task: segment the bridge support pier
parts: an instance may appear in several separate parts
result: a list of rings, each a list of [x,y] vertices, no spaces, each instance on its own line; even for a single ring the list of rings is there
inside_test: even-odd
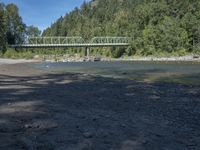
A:
[[[90,53],[90,47],[86,47],[85,52],[85,56],[89,57]]]

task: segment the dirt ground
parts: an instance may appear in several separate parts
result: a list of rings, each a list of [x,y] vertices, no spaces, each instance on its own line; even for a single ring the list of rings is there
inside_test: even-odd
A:
[[[0,150],[98,150],[200,150],[200,86],[187,85],[167,83],[148,83],[122,79],[115,79],[83,74],[58,74],[37,70],[24,64],[14,64],[10,65],[0,65]]]

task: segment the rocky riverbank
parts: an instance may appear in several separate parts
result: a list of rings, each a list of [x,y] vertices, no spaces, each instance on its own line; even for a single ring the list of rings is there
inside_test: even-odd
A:
[[[50,62],[80,62],[95,61],[101,61],[101,57],[91,56],[84,56],[76,55],[72,56],[66,55],[45,55],[41,56],[37,55],[32,59],[34,59]]]
[[[118,58],[114,58],[99,56],[86,56],[82,57],[78,55],[73,56],[63,55],[46,55],[38,56],[40,55],[36,55],[31,59],[9,59],[1,58],[0,60],[0,64],[13,64],[17,63],[36,62],[40,61],[53,62],[84,62],[93,61],[91,62],[98,61],[161,61],[184,62],[200,62],[200,56],[196,55],[179,56],[175,57],[176,56],[166,57],[162,57],[146,56],[148,57],[138,56],[126,57]]]
[[[200,56],[196,55],[188,55],[186,56],[180,56],[174,57],[176,56],[166,57],[162,57],[146,56],[148,57],[138,56],[126,57],[118,58],[114,58],[99,56],[100,57],[94,56],[83,57],[77,56],[69,56],[71,57],[63,56],[43,56],[42,58],[40,57],[43,61],[60,62],[79,62],[96,61],[174,61],[183,61],[188,62],[192,61],[196,62],[200,62]],[[40,58],[38,56],[34,58]]]
[[[162,150],[197,150],[200,146],[200,103],[199,99],[200,87],[179,84],[163,83],[154,83],[138,82],[133,80],[117,79],[101,77],[92,75],[74,74],[45,72],[31,67],[25,64],[13,64],[11,65],[0,65],[0,144],[0,149],[5,150],[20,150],[24,149],[37,150],[81,150],[85,149],[90,150],[109,150],[113,149],[118,150],[148,150]]]
[[[133,61],[187,61],[185,62],[189,61],[193,61],[200,62],[200,56],[196,55],[189,55],[185,56],[180,56],[174,57],[176,56],[166,57],[156,57],[152,56],[146,57],[133,57],[125,58],[115,59],[117,60],[124,61],[122,60],[128,61],[126,60]]]

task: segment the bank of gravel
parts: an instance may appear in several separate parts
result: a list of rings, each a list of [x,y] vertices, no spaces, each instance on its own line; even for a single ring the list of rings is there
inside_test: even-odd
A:
[[[185,149],[190,150],[198,150],[200,146],[200,102],[199,98],[200,86],[163,83],[149,83],[118,79],[107,78],[91,75],[53,73],[32,68],[26,64],[15,64],[5,65],[0,65],[0,144],[0,149],[11,149],[20,150],[24,149],[57,150],[81,150],[85,149],[106,150],[132,150],[165,150],[181,150]]]
[[[162,57],[148,56],[134,56],[117,58],[113,58],[98,56],[88,56],[82,57],[77,54],[78,55],[73,56],[65,55],[36,55],[31,59],[12,59],[0,58],[0,64],[11,64],[20,63],[45,61],[48,62],[78,62],[97,61],[152,61],[167,62],[165,61],[172,62],[200,62],[200,57],[199,55],[195,55],[177,56]]]
[[[5,64],[12,64],[25,63],[38,62],[41,60],[27,59],[12,59],[0,58],[0,65]]]
[[[42,58],[43,61],[58,62],[77,62],[94,61],[157,61],[164,62],[162,61],[177,62],[200,62],[200,56],[193,55],[189,55],[187,56],[180,56],[174,57],[176,56],[166,57],[159,57],[149,56],[145,57],[139,56],[128,57],[116,58],[103,57],[99,56],[99,57],[94,56],[84,57],[71,57],[55,56],[51,56]]]

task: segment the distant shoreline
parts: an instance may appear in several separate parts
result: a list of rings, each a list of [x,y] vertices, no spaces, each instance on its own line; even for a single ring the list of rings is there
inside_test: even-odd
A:
[[[196,56],[185,56],[177,57],[173,56],[169,57],[157,57],[151,56],[153,57],[148,56],[146,57],[135,57],[123,58],[111,59],[111,61],[153,61],[157,62],[156,61],[160,62],[164,61],[175,62],[200,62],[200,57]]]
[[[177,57],[173,56],[169,57],[163,57],[147,56],[148,57],[143,56],[139,56],[116,58],[100,57],[96,56],[84,57],[66,57],[68,58],[61,57],[57,57],[56,60],[52,57],[52,58],[45,59],[42,61],[53,62],[80,62],[97,61],[130,61],[146,61],[165,62],[196,62],[200,62],[200,56],[186,55],[188,56],[183,56]]]
[[[188,56],[174,57],[175,56],[167,57],[158,57],[150,56],[144,57],[140,56],[136,57],[119,58],[115,58],[97,57],[92,56],[88,58],[89,57],[74,57],[64,58],[60,57],[55,60],[53,57],[48,59],[40,58],[37,57],[37,59],[20,59],[4,58],[0,58],[0,65],[3,64],[12,64],[23,63],[40,62],[84,62],[103,61],[107,62],[116,61],[142,61],[146,62],[150,61],[155,62],[199,62],[200,64],[200,58],[199,56],[195,56],[189,55]]]

